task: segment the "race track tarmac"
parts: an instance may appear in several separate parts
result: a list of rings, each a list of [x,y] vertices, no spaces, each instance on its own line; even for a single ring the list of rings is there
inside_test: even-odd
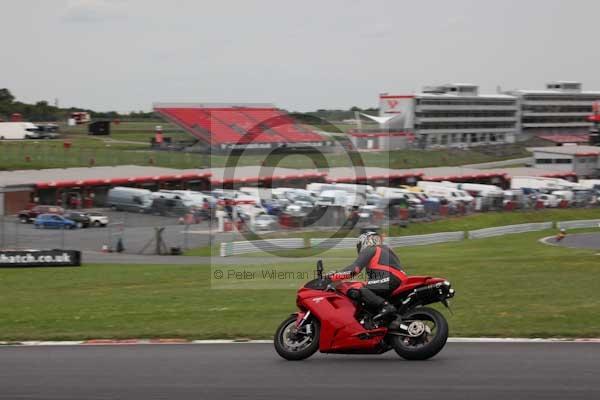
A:
[[[450,343],[436,358],[423,362],[410,362],[400,359],[392,352],[379,356],[316,355],[302,362],[287,362],[278,357],[271,344],[224,344],[109,346],[0,347],[0,400],[34,399],[71,400],[120,399],[139,400],[162,399],[324,399],[469,399],[600,399],[600,344],[586,343]]]
[[[558,242],[553,238],[549,239],[549,243],[556,244],[561,246],[573,248],[592,249],[596,249],[600,250],[600,233],[580,233],[576,234],[568,234],[562,241]]]

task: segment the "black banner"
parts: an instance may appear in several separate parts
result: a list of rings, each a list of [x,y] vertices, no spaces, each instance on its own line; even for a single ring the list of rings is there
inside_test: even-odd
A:
[[[66,266],[81,266],[81,251],[69,250],[53,249],[55,250],[0,250],[0,268],[23,267],[43,267]]]

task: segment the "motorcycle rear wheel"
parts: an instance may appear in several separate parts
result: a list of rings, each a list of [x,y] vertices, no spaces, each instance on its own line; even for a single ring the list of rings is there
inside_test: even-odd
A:
[[[274,345],[277,352],[281,357],[287,360],[294,361],[306,359],[316,352],[319,348],[320,326],[318,320],[312,317],[305,321],[301,329],[304,332],[296,333],[293,332],[296,322],[296,316],[291,316],[281,323],[275,334],[274,339]],[[305,333],[307,327],[310,327],[310,333]]]
[[[393,348],[399,356],[407,360],[425,360],[434,356],[440,352],[445,345],[448,338],[449,329],[448,324],[444,316],[436,310],[428,307],[420,307],[410,311],[402,317],[403,321],[422,321],[427,329],[420,335],[416,337],[400,336],[394,335],[392,342]]]

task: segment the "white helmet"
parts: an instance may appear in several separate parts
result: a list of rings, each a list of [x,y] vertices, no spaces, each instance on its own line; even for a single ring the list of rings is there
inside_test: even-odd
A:
[[[357,252],[360,253],[362,249],[369,247],[375,246],[382,245],[383,242],[381,237],[378,233],[373,231],[369,231],[360,235],[358,238],[356,248],[357,246]]]

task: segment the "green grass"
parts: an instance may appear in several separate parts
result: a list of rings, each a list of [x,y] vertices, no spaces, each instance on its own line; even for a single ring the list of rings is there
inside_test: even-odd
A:
[[[541,222],[551,222],[586,219],[596,219],[600,218],[600,209],[596,208],[589,209],[547,209],[535,211],[493,212],[479,213],[461,217],[452,217],[432,222],[414,223],[405,228],[399,227],[391,227],[389,233],[390,236],[397,236],[423,234],[451,231],[466,231],[508,225]]]
[[[277,162],[267,159],[265,165],[276,165],[287,168],[300,168],[315,167],[322,168],[365,166],[397,169],[445,166],[454,166],[503,160],[512,158],[525,157],[530,155],[523,146],[512,146],[509,150],[497,148],[497,152],[492,153],[489,149],[484,153],[482,149],[462,150],[458,149],[436,150],[397,150],[386,152],[355,152],[350,155],[346,153],[336,153],[326,154],[325,163],[321,162],[314,156],[298,154],[289,155]],[[224,167],[229,162],[231,166],[260,165],[265,159],[265,155],[247,155],[230,158],[224,156],[212,155],[211,160],[212,167]]]
[[[76,139],[65,139],[72,143],[69,149],[63,147],[63,140],[43,141],[0,142],[0,170],[36,169],[96,166],[137,165],[158,166],[185,169],[190,168],[201,168],[209,164],[206,156],[197,154],[157,151],[150,151],[147,144],[139,144],[112,142],[107,142],[97,139],[84,137]]]
[[[49,141],[0,141],[0,170],[55,168],[98,165],[121,165],[125,164],[152,165],[183,169],[187,168],[220,167],[234,164],[238,166],[259,165],[275,165],[288,168],[304,168],[350,167],[358,165],[387,168],[413,168],[460,165],[494,161],[527,156],[527,143],[489,147],[484,147],[468,150],[453,149],[424,151],[420,150],[400,150],[387,152],[339,153],[328,153],[320,161],[315,157],[299,154],[291,154],[278,161],[263,154],[247,154],[241,157],[218,155],[191,154],[178,152],[152,151],[149,146],[156,125],[162,125],[165,136],[171,137],[175,141],[194,141],[193,137],[172,124],[163,122],[158,121],[123,122],[118,125],[112,124],[110,137],[87,135],[87,126],[61,126],[62,139]],[[63,141],[71,141],[71,148],[67,150],[63,148]]]
[[[270,338],[279,322],[295,309],[295,288],[299,282],[286,282],[288,289],[264,289],[266,282],[240,281],[235,285],[238,289],[211,289],[210,266],[148,265],[87,265],[81,268],[4,269],[0,273],[0,340],[156,337],[219,338]],[[398,252],[407,272],[414,275],[423,274],[445,277],[453,282],[458,294],[453,301],[453,315],[448,315],[452,336],[594,337],[600,337],[599,256],[593,251],[568,249],[540,244],[537,239],[553,232],[547,231],[423,247],[401,248]],[[312,262],[300,259],[279,266],[265,257],[265,267],[309,272],[314,268]],[[348,258],[325,258],[326,269],[335,269],[347,264]],[[260,267],[248,265],[245,269],[254,270]],[[225,271],[234,267],[222,266]]]
[[[163,128],[163,132],[165,136],[174,138],[172,140],[189,140],[193,139],[190,135],[171,123],[159,120],[152,121],[138,121],[132,122],[128,121],[124,121],[117,125],[111,123],[111,132],[110,139],[128,141],[133,141],[140,142],[147,145],[154,136],[155,128],[158,124]],[[70,139],[75,139],[87,136],[88,125],[79,125],[73,127],[61,126],[61,133]],[[105,139],[101,135],[98,139]]]

